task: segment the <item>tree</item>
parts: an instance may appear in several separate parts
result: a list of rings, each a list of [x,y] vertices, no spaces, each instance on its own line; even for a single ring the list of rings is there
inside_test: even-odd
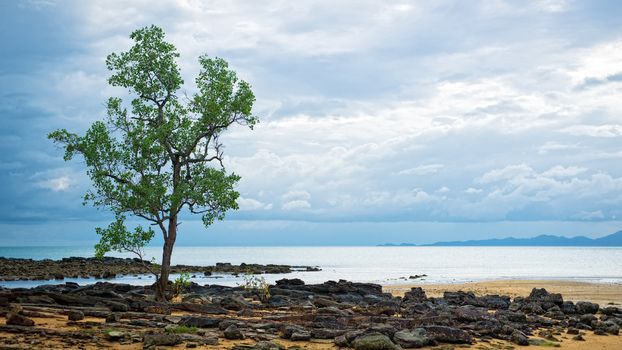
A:
[[[47,137],[64,147],[66,162],[76,155],[83,155],[93,188],[84,195],[85,203],[90,202],[95,206],[109,208],[115,215],[115,220],[106,228],[95,229],[101,240],[96,246],[96,255],[101,256],[111,250],[132,252],[143,258],[143,248],[155,235],[154,227],[162,233],[164,241],[161,265],[158,272],[154,265],[145,263],[145,267],[156,276],[156,299],[165,300],[173,248],[177,237],[182,210],[201,215],[206,228],[216,220],[223,220],[228,209],[238,209],[236,201],[240,194],[234,188],[240,177],[225,170],[223,163],[223,148],[220,137],[233,124],[246,125],[252,129],[258,119],[251,112],[255,97],[248,83],[239,79],[224,59],[199,56],[200,71],[195,79],[197,92],[183,98],[178,94],[183,82],[176,60],[179,56],[175,46],[164,41],[164,31],[155,25],[134,31],[130,36],[135,44],[126,52],[110,54],[106,60],[107,67],[112,73],[107,83],[128,89],[133,98],[129,106],[125,106],[121,98],[110,98],[107,102],[107,120],[94,122],[83,137],[63,129],[52,132]],[[131,231],[124,225],[128,215],[148,220],[150,226],[146,229],[140,226]]]

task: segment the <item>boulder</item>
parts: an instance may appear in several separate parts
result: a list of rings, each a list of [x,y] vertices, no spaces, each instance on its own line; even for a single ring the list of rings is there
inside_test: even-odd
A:
[[[225,309],[227,310],[240,311],[246,308],[250,307],[250,304],[242,298],[238,296],[227,296],[220,301],[220,305]]]
[[[601,309],[601,313],[611,316],[614,315],[622,315],[622,309],[614,306],[608,306]]]
[[[144,334],[144,348],[146,349],[153,348],[159,346],[174,346],[182,343],[182,339],[180,335],[174,334]]]
[[[577,310],[573,302],[571,301],[563,301],[565,302],[561,305],[560,310],[565,314],[575,314]]]
[[[543,303],[543,308],[548,309],[549,303],[550,306],[555,305],[561,306],[563,303],[563,299],[561,294],[557,293],[550,293],[544,288],[539,289],[537,288],[533,288],[530,294],[527,298],[528,301]]]
[[[518,330],[514,330],[510,336],[510,340],[514,343],[518,345],[524,346],[528,346],[529,344],[529,338],[522,332]]]
[[[296,332],[295,332],[291,335],[290,340],[295,341],[307,341],[311,339],[311,334],[307,331],[298,331]]]
[[[599,309],[599,305],[595,303],[588,302],[582,301],[580,301],[575,304],[576,309],[576,313],[581,315],[586,314],[595,314]]]
[[[283,327],[282,327],[281,331],[282,333],[281,337],[285,339],[290,339],[294,333],[298,333],[305,332],[307,331],[302,327],[297,325],[287,325]]]
[[[234,324],[232,324],[224,330],[224,336],[226,339],[233,340],[239,340],[244,339],[244,336],[238,327]]]
[[[411,290],[405,293],[403,298],[403,302],[408,303],[420,303],[424,302],[428,300],[425,291],[420,287],[412,287]]]
[[[377,333],[368,334],[362,335],[357,338],[351,343],[355,350],[397,350],[400,348],[394,344],[389,337],[385,335]]]
[[[467,332],[460,329],[444,326],[430,325],[432,326],[425,326],[424,329],[426,330],[428,338],[432,339],[439,342],[451,343],[462,344],[471,344],[473,340],[471,336]]]
[[[68,319],[68,320],[73,321],[79,321],[84,319],[85,317],[84,313],[82,311],[76,310],[71,310],[67,313]]]
[[[196,316],[185,316],[181,318],[178,324],[185,326],[203,328],[217,328],[222,320],[223,319],[206,317]]]
[[[108,331],[105,335],[106,339],[107,339],[110,341],[117,341],[125,338],[125,333],[120,331]]]
[[[22,315],[13,312],[9,312],[6,316],[7,319],[6,322],[7,325],[11,325],[24,326],[31,327],[35,325],[35,322],[31,319]]]
[[[395,333],[393,337],[394,342],[404,348],[419,348],[427,345],[431,342],[427,337],[426,330],[422,328],[418,328],[411,331],[409,330],[402,330]]]

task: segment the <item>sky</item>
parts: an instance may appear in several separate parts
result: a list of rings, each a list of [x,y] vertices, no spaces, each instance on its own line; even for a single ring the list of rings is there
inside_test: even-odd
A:
[[[122,96],[125,92],[107,85],[106,55],[129,49],[131,31],[152,24],[161,26],[181,54],[179,63],[190,93],[201,53],[224,58],[252,86],[257,98],[254,110],[261,123],[253,130],[233,127],[224,138],[226,167],[243,177],[238,186],[240,209],[206,230],[195,217],[184,216],[178,245],[370,245],[388,242],[427,243],[437,241],[545,234],[600,236],[622,229],[622,5],[619,1],[284,1],[31,1],[0,1],[0,245],[75,245],[96,242],[94,227],[107,225],[111,213],[82,205],[82,196],[89,186],[83,161],[63,162],[62,151],[45,138],[48,132],[62,127],[80,133],[105,116],[104,103],[109,96]]]

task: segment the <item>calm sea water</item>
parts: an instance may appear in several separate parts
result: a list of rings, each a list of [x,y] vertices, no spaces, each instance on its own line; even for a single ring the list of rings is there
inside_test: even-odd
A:
[[[321,272],[296,272],[285,275],[266,275],[266,280],[270,282],[283,278],[300,278],[309,283],[318,283],[330,280],[346,279],[354,281],[387,284],[413,283],[413,280],[403,279],[416,274],[427,274],[424,280],[415,280],[419,283],[456,283],[496,279],[557,279],[614,283],[622,285],[622,248],[538,247],[176,247],[173,256],[173,264],[212,265],[217,262],[301,265],[321,267]],[[93,247],[0,247],[0,256],[17,258],[52,259],[74,256],[93,256]],[[202,284],[236,285],[243,282],[242,278],[224,275],[207,277],[197,275],[192,281]],[[153,276],[125,276],[115,280],[122,283],[143,284],[153,283]],[[11,287],[29,287],[45,283],[60,283],[57,281],[18,281],[14,282],[0,282],[0,286]],[[160,247],[149,247],[146,255],[158,258],[162,252]],[[97,282],[93,279],[65,279],[83,284]],[[130,255],[115,254],[115,256],[134,257]]]

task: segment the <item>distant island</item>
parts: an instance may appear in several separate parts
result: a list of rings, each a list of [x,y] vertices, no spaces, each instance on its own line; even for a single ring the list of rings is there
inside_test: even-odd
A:
[[[560,236],[548,235],[541,235],[530,238],[518,238],[510,237],[498,239],[474,240],[439,242],[428,244],[398,243],[400,244],[390,243],[381,244],[377,246],[470,246],[569,246],[592,247],[599,247],[622,246],[622,231],[617,232],[603,237],[593,239],[583,236],[578,236],[569,238]]]

